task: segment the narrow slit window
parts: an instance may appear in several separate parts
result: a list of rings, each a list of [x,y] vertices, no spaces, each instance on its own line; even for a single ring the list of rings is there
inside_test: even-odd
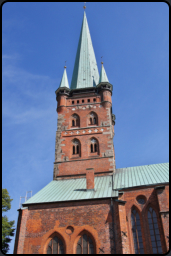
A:
[[[134,210],[133,208],[131,215],[132,231],[133,238],[134,244],[134,248],[135,254],[144,254],[144,251],[142,239],[141,227],[140,218],[138,213],[135,208]]]

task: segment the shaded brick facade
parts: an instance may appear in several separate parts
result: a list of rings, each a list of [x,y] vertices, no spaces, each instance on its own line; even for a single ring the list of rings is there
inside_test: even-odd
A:
[[[109,254],[113,253],[120,254],[134,254],[134,247],[130,217],[132,207],[136,207],[139,213],[141,221],[143,244],[144,242],[144,254],[152,254],[152,247],[150,241],[150,237],[148,225],[147,214],[149,206],[152,206],[155,210],[157,214],[163,253],[167,252],[169,244],[168,243],[168,210],[167,205],[163,204],[162,214],[158,206],[162,204],[162,199],[158,199],[158,190],[153,187],[149,187],[144,189],[140,189],[129,190],[120,195],[118,199],[91,200],[43,204],[31,205],[26,209],[20,210],[21,222],[20,229],[16,230],[19,234],[14,251],[14,253],[25,254],[41,254],[46,253],[49,241],[55,234],[63,240],[65,254],[76,254],[76,245],[81,234],[85,233],[92,237],[96,254]],[[144,195],[147,200],[144,206],[138,204],[136,199],[138,195]],[[168,186],[166,186],[160,195],[167,198],[168,194]]]

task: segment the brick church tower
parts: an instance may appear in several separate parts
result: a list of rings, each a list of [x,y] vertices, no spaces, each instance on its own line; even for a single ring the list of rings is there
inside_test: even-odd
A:
[[[117,169],[115,165],[115,155],[113,143],[115,116],[112,112],[112,94],[113,86],[109,82],[102,62],[101,71],[99,76],[96,60],[86,17],[85,11],[76,55],[71,85],[69,86],[65,65],[63,75],[59,87],[56,91],[57,108],[58,118],[56,135],[55,156],[53,175],[53,180],[23,204],[19,211],[14,250],[14,254],[157,254],[166,253],[169,249],[169,163],[156,164]]]
[[[112,86],[109,82],[102,61],[102,65],[100,79],[89,30],[85,12],[84,15],[75,63],[71,85],[71,89],[69,86],[65,67],[63,76],[61,81],[60,86],[56,92],[56,99],[58,103],[57,107],[58,117],[58,125],[56,135],[55,160],[54,167],[54,179],[85,177],[88,168],[95,176],[113,174],[115,171],[115,162],[113,142],[115,117],[112,113]]]

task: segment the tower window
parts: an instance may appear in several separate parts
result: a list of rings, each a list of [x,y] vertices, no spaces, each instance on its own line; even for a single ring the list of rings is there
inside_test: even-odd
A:
[[[72,154],[75,155],[80,155],[80,149],[81,149],[79,140],[75,139],[71,142],[73,143],[72,150]]]
[[[96,98],[94,98],[93,101],[96,102]]]
[[[74,104],[74,101],[72,101],[72,104]]]
[[[82,100],[82,103],[84,103],[84,100]]]
[[[77,103],[79,103],[79,100],[77,100]]]
[[[93,153],[98,152],[98,141],[96,139],[92,138],[91,141],[90,148],[90,152]]]
[[[97,125],[97,114],[93,112],[91,112],[89,116],[89,125]]]
[[[72,122],[72,127],[80,126],[80,119],[78,115],[77,114],[73,114],[75,115],[72,115],[72,119],[71,124]]]
[[[88,102],[90,102],[90,99],[88,99]]]

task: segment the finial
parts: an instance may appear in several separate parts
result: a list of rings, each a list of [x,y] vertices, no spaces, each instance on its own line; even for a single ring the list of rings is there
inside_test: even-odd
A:
[[[103,55],[101,58],[101,64],[103,64],[103,60],[102,62]]]
[[[85,11],[86,7],[86,5],[85,7],[86,2],[84,2],[84,6],[83,7]]]
[[[65,60],[65,64],[64,68],[66,68],[66,62]]]

